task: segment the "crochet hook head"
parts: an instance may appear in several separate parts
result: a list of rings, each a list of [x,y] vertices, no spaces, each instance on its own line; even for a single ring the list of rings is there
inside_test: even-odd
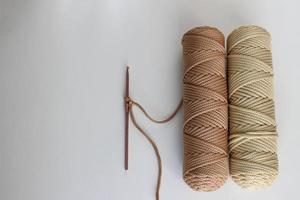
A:
[[[129,68],[128,65],[126,69],[125,92],[125,157],[124,164],[125,170],[128,170],[128,161],[129,157],[128,153],[129,139],[129,106],[128,97],[129,99]]]

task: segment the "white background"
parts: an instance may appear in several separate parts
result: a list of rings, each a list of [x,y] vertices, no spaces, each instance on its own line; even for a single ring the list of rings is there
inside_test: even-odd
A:
[[[183,182],[182,174],[182,112],[171,123],[164,125],[150,124],[140,113],[137,117],[140,123],[158,144],[163,160],[163,175],[161,193],[161,200],[189,200],[198,199],[217,200],[221,199],[236,200],[296,199],[299,195],[300,165],[299,100],[300,72],[300,24],[299,0],[253,0],[249,1],[233,0],[109,0],[0,0],[0,200],[153,200],[155,191],[157,168],[156,158],[151,147],[143,137],[131,125],[130,130],[130,164],[128,173],[123,170],[124,115],[123,111],[124,79],[126,63],[131,66],[131,96],[142,104],[156,117],[164,117],[174,109],[181,98],[182,58],[181,38],[186,31],[196,26],[205,25],[217,26],[226,36],[234,29],[241,25],[253,24],[265,27],[272,35],[274,69],[275,75],[276,110],[279,138],[279,147],[280,175],[271,187],[260,191],[247,191],[242,189],[229,179],[223,187],[216,192],[206,193],[194,192]]]

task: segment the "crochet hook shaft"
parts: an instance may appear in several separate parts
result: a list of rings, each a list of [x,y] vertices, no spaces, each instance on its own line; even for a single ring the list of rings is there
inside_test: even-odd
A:
[[[129,102],[127,100],[129,96],[129,69],[128,65],[126,69],[125,92],[125,160],[124,164],[125,170],[128,170],[128,161],[129,157],[128,153],[129,139],[129,106]]]

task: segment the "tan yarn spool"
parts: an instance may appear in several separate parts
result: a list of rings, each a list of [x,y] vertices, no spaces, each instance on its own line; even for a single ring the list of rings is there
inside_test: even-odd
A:
[[[183,56],[185,67],[183,81],[183,85],[184,131],[184,168],[183,177],[185,181],[193,190],[200,191],[213,191],[223,185],[228,176],[228,156],[227,152],[228,126],[228,115],[226,71],[225,65],[226,61],[225,57],[224,38],[223,34],[215,28],[209,27],[198,27],[189,31],[184,35],[182,40],[183,50]]]
[[[277,138],[274,107],[273,84],[272,55],[271,51],[270,36],[268,32],[262,28],[255,26],[245,26],[239,28],[232,32],[228,38],[228,75],[229,97],[229,113],[230,135],[229,141],[230,157],[230,172],[234,181],[242,187],[247,188],[260,188],[270,185],[274,180],[278,173],[278,163],[276,151],[276,142]]]

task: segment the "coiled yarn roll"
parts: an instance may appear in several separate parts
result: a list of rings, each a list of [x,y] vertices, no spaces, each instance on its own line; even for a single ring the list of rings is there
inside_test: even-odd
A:
[[[276,144],[277,138],[274,108],[273,83],[272,57],[270,40],[270,36],[268,32],[262,28],[255,26],[245,26],[239,28],[232,32],[228,38],[228,75],[229,97],[229,113],[230,135],[229,140],[230,162],[230,172],[234,181],[242,187],[247,188],[261,188],[270,185],[274,180],[278,173],[278,163],[276,151]]]
[[[184,35],[182,40],[183,50],[183,56],[185,68],[184,72],[183,85],[184,132],[183,136],[184,140],[184,156],[183,177],[185,181],[193,190],[200,191],[213,191],[223,185],[228,176],[228,154],[227,150],[228,146],[228,118],[227,87],[226,78],[224,38],[223,34],[215,28],[209,27],[198,27],[189,31]]]

